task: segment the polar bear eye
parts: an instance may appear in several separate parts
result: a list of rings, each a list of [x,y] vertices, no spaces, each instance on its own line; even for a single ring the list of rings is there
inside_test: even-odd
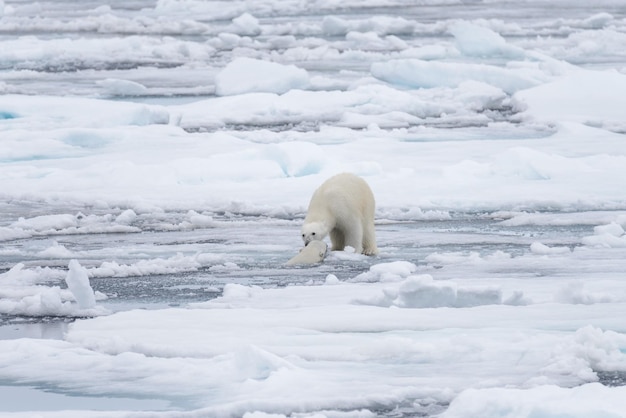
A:
[[[305,236],[305,234],[302,234],[303,239]]]
[[[314,236],[317,234],[314,232],[311,234]]]

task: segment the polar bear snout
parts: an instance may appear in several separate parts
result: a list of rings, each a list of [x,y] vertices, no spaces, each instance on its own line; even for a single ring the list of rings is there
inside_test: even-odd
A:
[[[313,232],[309,234],[302,234],[302,238],[305,246],[306,246],[311,242],[320,239],[316,239],[316,234],[317,233]]]
[[[324,233],[323,226],[318,223],[310,223],[303,226],[301,231],[302,239],[306,247],[311,241],[321,241],[325,238],[326,234]]]

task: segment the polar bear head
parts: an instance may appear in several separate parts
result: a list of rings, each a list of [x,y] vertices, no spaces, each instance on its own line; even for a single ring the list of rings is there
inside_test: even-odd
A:
[[[306,247],[311,241],[322,241],[328,234],[328,229],[324,223],[318,222],[313,222],[309,223],[305,223],[301,229],[302,238]]]

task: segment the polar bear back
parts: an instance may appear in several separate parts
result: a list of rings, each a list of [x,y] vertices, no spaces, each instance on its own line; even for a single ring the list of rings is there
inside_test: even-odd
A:
[[[356,251],[371,254],[377,254],[374,227],[375,203],[374,196],[368,184],[361,178],[351,173],[342,173],[329,178],[313,193],[303,227],[303,238],[306,244],[311,239],[322,239],[329,233],[333,244],[333,250],[342,250],[346,245],[354,247]]]

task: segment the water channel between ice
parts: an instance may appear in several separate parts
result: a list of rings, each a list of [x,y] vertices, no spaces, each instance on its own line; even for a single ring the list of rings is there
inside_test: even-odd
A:
[[[321,265],[289,267],[282,265],[297,252],[301,245],[299,237],[299,221],[248,220],[229,225],[227,221],[218,227],[188,231],[150,231],[122,234],[89,234],[36,237],[4,243],[6,252],[10,249],[21,256],[0,256],[0,266],[5,270],[23,262],[27,267],[46,266],[53,268],[66,268],[69,260],[39,258],[37,253],[51,245],[60,245],[84,257],[79,260],[84,267],[96,267],[105,262],[113,261],[122,265],[201,253],[214,258],[216,263],[190,271],[118,277],[91,278],[92,288],[108,296],[101,303],[113,311],[132,309],[152,309],[183,305],[187,303],[207,300],[219,296],[224,285],[230,283],[268,287],[315,283],[323,281],[328,274],[334,274],[341,280],[350,279],[367,270],[373,264],[402,260],[416,264],[421,272],[437,271],[439,276],[446,279],[445,269],[424,260],[428,255],[436,253],[449,253],[489,255],[499,251],[514,256],[530,253],[530,245],[537,241],[553,246],[573,248],[579,244],[581,237],[594,234],[592,225],[543,226],[504,226],[500,220],[495,220],[483,215],[475,215],[436,221],[400,222],[384,222],[376,226],[380,252],[376,257],[355,256],[349,252],[331,253]],[[3,316],[4,324],[36,323],[42,335],[60,335],[58,322],[50,318],[19,319]],[[525,276],[529,271],[508,271],[509,276]],[[475,275],[469,271],[464,273],[467,278]]]

